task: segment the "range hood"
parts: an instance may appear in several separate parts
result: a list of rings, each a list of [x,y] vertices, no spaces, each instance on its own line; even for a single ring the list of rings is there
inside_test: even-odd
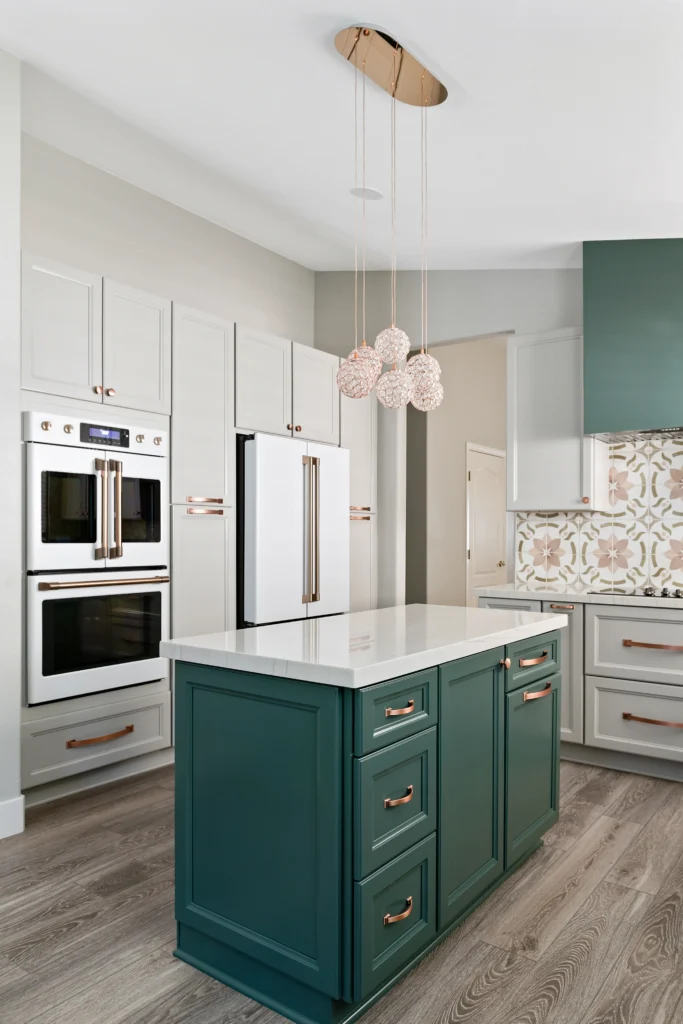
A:
[[[639,240],[585,242],[583,248],[584,330],[584,429],[587,434],[612,442],[640,438],[683,438],[683,239]]]

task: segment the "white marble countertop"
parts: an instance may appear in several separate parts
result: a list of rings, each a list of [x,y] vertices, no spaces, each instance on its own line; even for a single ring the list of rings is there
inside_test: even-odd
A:
[[[408,605],[377,610],[269,625],[227,632],[163,641],[160,646],[160,655],[176,660],[356,689],[565,627],[569,623],[566,615],[431,605]]]
[[[634,595],[599,593],[591,593],[592,588],[581,584],[552,586],[536,583],[527,584],[519,583],[510,583],[474,589],[477,597],[521,598],[544,601],[556,601],[570,603],[584,603],[639,606],[680,609],[683,615],[683,599],[675,598],[647,597],[641,594]]]

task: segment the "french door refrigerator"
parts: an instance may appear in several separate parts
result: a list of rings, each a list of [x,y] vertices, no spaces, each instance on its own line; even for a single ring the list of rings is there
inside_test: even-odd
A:
[[[244,562],[243,619],[245,625],[257,625],[347,612],[349,608],[349,453],[347,449],[258,433],[244,443],[243,527],[244,533]]]

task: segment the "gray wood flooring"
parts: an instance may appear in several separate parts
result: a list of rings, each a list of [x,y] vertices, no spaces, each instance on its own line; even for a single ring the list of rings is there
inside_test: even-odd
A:
[[[543,847],[449,938],[363,1018],[363,1024],[662,1024],[683,1024],[683,785],[564,762],[562,766],[562,816]],[[25,834],[0,842],[0,1022],[9,1024],[282,1024],[283,1018],[174,959],[172,770],[165,769],[29,812]]]

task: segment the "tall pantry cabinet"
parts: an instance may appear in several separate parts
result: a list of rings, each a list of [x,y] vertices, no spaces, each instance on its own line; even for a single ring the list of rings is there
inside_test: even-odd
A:
[[[377,608],[378,550],[377,525],[377,401],[374,393],[362,399],[351,399],[341,395],[341,445],[350,450],[350,612]]]

